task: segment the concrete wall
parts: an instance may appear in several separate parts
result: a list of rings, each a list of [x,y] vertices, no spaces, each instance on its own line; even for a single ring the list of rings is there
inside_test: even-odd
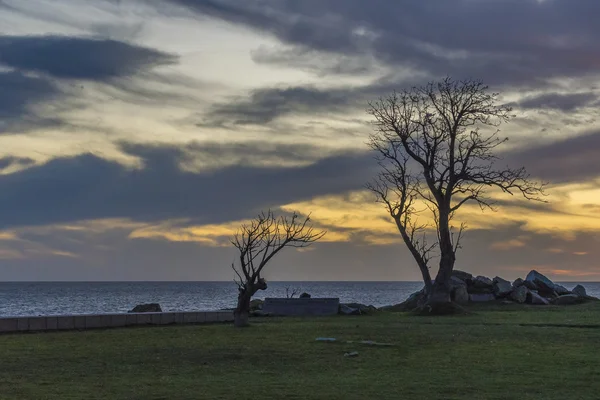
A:
[[[93,329],[131,326],[152,325],[187,324],[195,324],[233,321],[233,311],[218,311],[171,312],[103,314],[81,315],[38,316],[26,317],[0,317],[0,333],[19,332]]]

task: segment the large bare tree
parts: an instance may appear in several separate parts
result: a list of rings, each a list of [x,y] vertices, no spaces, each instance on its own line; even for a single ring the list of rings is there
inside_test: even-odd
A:
[[[404,241],[419,266],[425,285],[426,309],[432,312],[452,308],[444,307],[451,302],[450,281],[464,225],[454,228],[452,222],[455,213],[465,204],[472,202],[483,208],[493,208],[494,203],[489,194],[494,189],[510,194],[518,193],[528,200],[541,200],[543,185],[532,180],[524,168],[497,167],[498,158],[494,151],[508,139],[499,136],[498,126],[510,119],[511,107],[498,104],[498,93],[490,93],[487,86],[477,80],[460,81],[446,78],[441,81],[394,93],[371,104],[367,112],[374,118],[374,132],[370,138],[370,147],[376,151],[381,170],[377,178],[368,186],[384,205],[395,222]],[[429,270],[432,256],[439,256],[439,268],[433,282]],[[434,233],[435,239],[428,241],[428,233]]]
[[[278,253],[286,247],[304,248],[319,240],[325,235],[325,231],[316,230],[310,223],[310,215],[302,219],[296,212],[289,216],[276,217],[271,210],[263,212],[247,224],[242,225],[230,242],[239,250],[239,263],[233,263],[232,267],[237,277],[236,282],[238,286],[238,297],[237,306],[234,312],[234,323],[236,327],[248,326],[251,298],[259,290],[267,290],[267,281],[260,275],[268,262]]]

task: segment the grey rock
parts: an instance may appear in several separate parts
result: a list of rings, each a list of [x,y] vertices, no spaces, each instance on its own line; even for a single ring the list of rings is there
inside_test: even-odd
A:
[[[473,286],[476,288],[484,288],[482,289],[488,288],[492,288],[493,286],[493,281],[490,279],[486,277],[482,276],[478,276],[473,279]]]
[[[251,311],[250,315],[254,317],[268,317],[273,316],[273,314],[262,310],[254,310],[256,311]]]
[[[568,295],[563,295],[558,297],[551,302],[556,305],[571,305],[580,303],[582,300],[579,295],[573,294],[566,294]]]
[[[343,305],[349,308],[354,309],[358,309],[360,315],[372,314],[377,311],[378,311],[377,308],[371,305],[366,305],[358,303],[344,303]]]
[[[555,284],[548,278],[542,274],[535,270],[530,271],[525,280],[531,282],[535,283],[539,290],[548,291],[555,291]]]
[[[550,303],[548,300],[537,293],[530,291],[527,297],[529,303],[535,305],[549,305]]]
[[[143,304],[137,305],[131,310],[127,312],[131,313],[137,313],[158,312],[162,312],[162,310],[159,304],[157,303],[151,303],[147,304]]]
[[[463,271],[457,270],[453,270],[452,273],[452,277],[455,277],[459,279],[464,282],[468,282],[467,283],[473,280],[473,275],[469,273]]]
[[[563,286],[558,284],[555,284],[554,290],[557,294],[559,296],[567,295],[573,293]]]
[[[572,291],[572,293],[577,295],[581,297],[586,297],[587,295],[586,289],[581,285],[577,285]]]
[[[519,286],[512,291],[510,295],[510,298],[514,301],[521,304],[526,302],[529,291],[526,286]]]
[[[352,351],[354,352],[349,352],[344,354],[344,357],[356,357],[360,354],[356,351]]]
[[[453,291],[452,295],[452,299],[455,303],[460,304],[467,304],[469,301],[469,294],[466,286],[457,286]]]
[[[250,303],[250,311],[255,311],[262,310],[264,302],[263,300],[259,299],[252,299]]]
[[[350,307],[344,304],[340,304],[339,309],[339,314],[346,315],[360,315],[361,313],[359,309]]]
[[[538,287],[534,282],[530,281],[525,281],[527,280],[523,281],[523,286],[527,287],[530,290],[538,290]]]
[[[299,298],[311,298],[311,295],[305,292],[301,293],[303,294],[300,294]]]
[[[524,284],[524,280],[520,278],[517,278],[512,284],[512,286],[516,288],[522,286]]]
[[[467,285],[467,283],[459,278],[454,276],[451,276],[450,283],[450,287],[453,288],[457,287],[458,286],[462,286],[466,287]]]
[[[508,295],[512,292],[513,288],[511,283],[510,282],[499,277],[495,277],[493,281],[494,287],[494,294],[498,297],[504,297]]]
[[[476,303],[494,301],[496,297],[492,294],[470,294],[469,297],[469,301],[472,302]]]

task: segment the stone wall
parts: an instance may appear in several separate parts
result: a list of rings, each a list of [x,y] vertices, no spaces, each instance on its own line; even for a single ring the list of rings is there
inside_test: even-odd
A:
[[[149,326],[176,324],[195,324],[219,322],[233,322],[233,311],[217,311],[197,312],[190,312],[123,313],[107,314],[73,315],[45,316],[17,317],[0,317],[0,333],[41,331],[74,330],[109,328],[132,326]]]

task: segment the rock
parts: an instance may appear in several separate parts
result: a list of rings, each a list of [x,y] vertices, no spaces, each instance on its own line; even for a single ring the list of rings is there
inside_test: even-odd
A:
[[[581,297],[586,297],[587,295],[586,289],[581,285],[578,284],[572,291],[572,293],[577,295]]]
[[[507,299],[503,300],[502,300],[501,304],[506,305],[510,305],[515,304],[515,302],[510,300],[505,300]]]
[[[496,297],[492,294],[470,294],[469,297],[469,301],[472,302],[476,303],[494,301]]]
[[[299,298],[311,298],[311,295],[305,292],[301,293],[303,294],[300,294]]]
[[[521,304],[526,302],[529,291],[526,286],[520,286],[516,288],[510,293],[510,298],[516,302]]]
[[[558,305],[571,305],[576,304],[582,302],[582,300],[578,295],[574,294],[566,294],[568,295],[563,295],[558,297],[552,301],[553,304]]]
[[[523,286],[524,286],[530,290],[538,290],[538,287],[534,282],[530,281],[525,281],[527,280],[523,281]]]
[[[482,276],[478,276],[473,279],[473,285],[475,288],[482,289],[493,288],[493,281],[490,279],[486,277]]]
[[[464,286],[458,286],[453,290],[452,295],[452,299],[455,303],[460,304],[467,304],[469,301],[469,293],[468,293],[466,285]]]
[[[128,312],[130,313],[137,313],[158,312],[162,312],[162,310],[159,304],[157,303],[151,303],[147,304],[144,304],[136,305],[133,309]]]
[[[273,316],[273,314],[262,310],[254,310],[256,311],[251,311],[250,315],[254,317],[268,317]]]
[[[512,286],[516,288],[522,286],[524,284],[524,280],[520,278],[517,278],[512,284]]]
[[[253,311],[262,310],[264,302],[264,300],[258,299],[252,299],[250,303],[250,311]]]
[[[555,291],[555,284],[548,278],[535,270],[530,271],[525,280],[531,282],[535,283],[539,290],[546,291]]]
[[[568,295],[573,293],[563,286],[558,284],[555,284],[554,290],[557,294],[559,296]]]
[[[378,311],[377,308],[371,305],[366,305],[358,303],[346,303],[342,305],[344,305],[349,308],[359,310],[359,314],[362,315],[372,314],[377,311]]]
[[[531,290],[527,296],[528,303],[535,305],[547,305],[551,303],[548,300],[537,293],[536,293],[532,291]]]
[[[458,270],[454,270],[453,269],[451,277],[455,277],[466,283],[467,283],[473,280],[473,278],[472,274],[462,271]]]
[[[425,292],[423,289],[410,295],[404,302],[399,304],[400,305],[392,306],[395,310],[400,311],[409,311],[413,310],[419,306],[424,302],[426,298]]]
[[[349,352],[344,354],[344,357],[356,357],[360,354],[358,352],[354,351],[353,352]]]
[[[350,307],[344,304],[340,304],[339,309],[339,314],[346,315],[360,315],[361,313],[359,309]]]
[[[451,276],[450,282],[450,286],[451,288],[455,288],[459,286],[464,286],[466,289],[467,284],[466,282],[457,277],[453,276]]]
[[[508,295],[512,292],[513,288],[511,283],[508,281],[497,276],[493,279],[494,289],[494,294],[498,297],[504,297]]]

